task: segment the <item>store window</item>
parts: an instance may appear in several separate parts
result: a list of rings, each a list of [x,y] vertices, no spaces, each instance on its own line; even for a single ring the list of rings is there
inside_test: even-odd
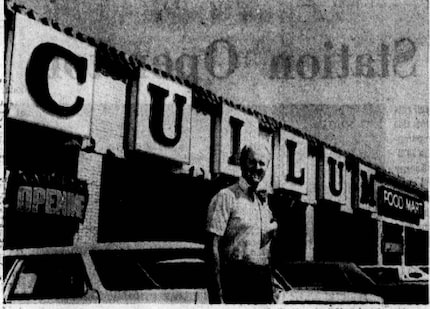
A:
[[[6,119],[5,129],[5,166],[7,171],[21,171],[33,175],[54,175],[58,180],[63,176],[69,178],[77,178],[78,162],[81,138],[55,130],[10,119]],[[69,218],[29,213],[20,213],[15,211],[17,205],[6,204],[4,216],[4,248],[27,247],[36,247],[66,245],[73,245],[73,237],[78,228],[78,222]]]
[[[6,168],[10,170],[17,169],[30,172],[45,173],[55,173],[75,177],[77,176],[78,161],[80,145],[82,141],[81,137],[75,136],[55,130],[19,121],[7,119],[5,129],[5,158]]]
[[[428,265],[429,253],[428,249],[429,239],[429,235],[428,231],[415,229],[411,228],[406,228],[405,233],[405,261],[406,265]]]
[[[376,264],[377,260],[377,224],[376,220],[372,219],[369,214],[356,211],[352,214],[343,212],[337,207],[320,202],[316,207],[315,216],[315,260],[324,261],[340,261],[353,262],[360,265],[369,264]]]
[[[270,206],[279,226],[276,237],[273,243],[273,253],[272,258],[274,259],[275,263],[285,261],[300,261],[305,260],[306,242],[306,205],[300,202],[300,197],[291,195],[284,193],[276,192],[269,200]]]
[[[156,156],[143,154],[131,155],[126,159],[117,158],[108,153],[103,160],[99,222],[99,241],[105,242],[114,241],[172,240],[204,241],[207,207],[214,193],[210,182],[201,178],[197,178],[182,174],[177,174],[173,172],[180,164]]]
[[[382,248],[383,264],[388,265],[402,265],[402,257],[404,249],[403,244],[403,227],[399,225],[391,224],[384,221],[383,225]]]

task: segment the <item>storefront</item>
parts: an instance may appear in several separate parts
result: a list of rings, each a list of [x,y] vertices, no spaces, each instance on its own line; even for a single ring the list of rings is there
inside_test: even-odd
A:
[[[88,200],[88,191],[87,182],[79,178],[79,155],[84,137],[89,135],[92,88],[92,68],[83,64],[94,59],[94,49],[80,42],[76,43],[54,31],[46,38],[37,31],[46,27],[22,15],[14,15],[8,10],[7,14],[9,27],[7,32],[9,45],[6,53],[7,99],[7,118],[5,122],[5,177],[7,181],[4,217],[4,248],[16,247],[37,246],[72,245],[76,234],[85,217]],[[63,61],[53,61],[57,65],[70,61],[69,72],[76,72],[80,83],[79,96],[76,96],[76,86],[68,83],[66,72],[61,69],[53,70],[48,67],[57,54]],[[66,107],[56,103],[62,100],[68,103]],[[56,41],[59,45],[51,43]]]
[[[122,159],[107,155],[103,158],[102,186],[100,200],[100,207],[99,221],[98,240],[102,242],[117,241],[168,240],[185,240],[203,242],[205,223],[205,205],[208,205],[213,189],[211,183],[203,178],[185,174],[176,174],[172,172],[172,166],[174,162],[148,155],[142,154]]]
[[[382,227],[381,236],[381,247],[382,263],[389,265],[424,265],[428,263],[428,231],[420,227],[420,222],[425,216],[424,200],[420,196],[419,192],[414,194],[412,192],[408,193],[401,189],[395,188],[386,182],[378,185],[378,196],[377,200],[378,212]]]
[[[271,151],[271,161],[262,187],[268,195],[269,204],[279,223],[279,233],[274,245],[274,253],[278,259],[301,260],[344,260],[364,264],[404,264],[423,263],[428,257],[425,252],[428,235],[428,192],[399,178],[389,178],[387,172],[347,152],[330,145],[267,115],[234,103],[196,85],[149,66],[103,43],[45,19],[40,20],[21,7],[8,7],[9,25],[6,64],[7,81],[6,164],[11,176],[8,182],[8,206],[5,216],[5,239],[15,246],[36,246],[79,244],[116,241],[173,240],[204,241],[207,205],[215,192],[236,180],[240,175],[238,157],[241,146],[257,138],[267,144]],[[36,232],[28,236],[20,232],[21,226],[32,226]],[[54,197],[48,197],[49,188],[61,192]],[[400,195],[406,210],[398,211]],[[70,195],[74,197],[74,203],[61,202]],[[21,172],[32,176],[16,178]],[[18,209],[31,209],[24,214]],[[33,208],[43,209],[34,214]]]
[[[73,244],[73,238],[79,227],[79,223],[83,222],[88,195],[86,183],[77,179],[78,161],[78,150],[75,144],[79,143],[78,138],[53,130],[14,120],[8,119],[6,126],[6,156],[5,161],[8,183],[6,193],[5,208],[4,247],[69,245]]]

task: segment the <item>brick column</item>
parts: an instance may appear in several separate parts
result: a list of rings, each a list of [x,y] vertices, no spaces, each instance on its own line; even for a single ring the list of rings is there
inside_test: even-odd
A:
[[[88,153],[81,151],[79,155],[78,178],[84,180],[88,183],[89,199],[83,224],[80,224],[78,233],[75,235],[74,244],[88,244],[97,242],[99,210],[100,190],[101,179],[102,165],[103,155],[94,153]]]
[[[306,239],[305,256],[305,260],[308,261],[313,261],[314,259],[314,246],[315,242],[314,235],[314,224],[315,220],[314,215],[314,206],[310,204],[309,203],[306,207],[306,213],[305,211],[306,219],[305,220],[306,224]]]
[[[377,264],[379,265],[383,265],[382,239],[383,239],[383,221],[379,219],[378,218],[377,225],[378,234],[377,247],[378,245],[377,252]]]

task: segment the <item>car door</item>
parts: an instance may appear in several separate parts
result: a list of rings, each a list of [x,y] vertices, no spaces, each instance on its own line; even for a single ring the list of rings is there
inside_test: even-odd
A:
[[[6,257],[5,260],[13,260],[6,262],[13,264],[5,278],[4,293],[4,302],[14,304],[37,303],[98,303],[99,299],[97,291],[93,290],[87,274],[80,254],[50,254],[45,255],[41,255]]]

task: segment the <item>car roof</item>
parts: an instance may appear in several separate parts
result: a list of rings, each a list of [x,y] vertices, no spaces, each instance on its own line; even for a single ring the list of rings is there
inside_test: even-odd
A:
[[[142,242],[116,242],[106,243],[86,244],[73,246],[55,247],[30,248],[10,249],[3,251],[4,256],[36,255],[51,254],[61,254],[82,253],[91,250],[144,250],[167,249],[203,249],[205,245],[198,243],[190,242],[168,241],[146,241]]]

